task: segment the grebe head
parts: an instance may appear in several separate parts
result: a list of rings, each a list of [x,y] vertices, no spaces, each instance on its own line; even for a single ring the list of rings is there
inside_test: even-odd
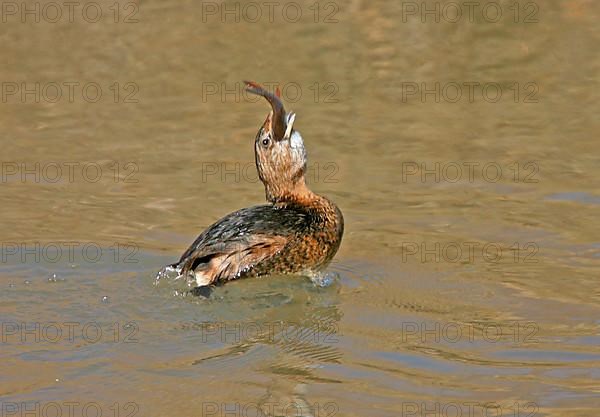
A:
[[[280,98],[279,89],[273,94],[254,82],[246,82],[248,92],[262,96],[271,104],[272,109],[257,134],[255,141],[255,158],[259,177],[265,186],[267,200],[274,202],[282,201],[288,198],[301,197],[301,194],[306,192],[305,181],[305,175],[307,163],[307,156],[302,137],[299,132],[292,128],[296,117],[293,112],[286,113]]]

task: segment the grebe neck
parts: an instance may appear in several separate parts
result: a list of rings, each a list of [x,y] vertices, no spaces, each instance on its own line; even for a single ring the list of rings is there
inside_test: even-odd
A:
[[[310,190],[306,184],[304,176],[302,176],[291,185],[287,184],[283,186],[280,184],[265,184],[267,200],[278,205],[292,204],[305,205],[313,205],[320,202],[323,198]]]

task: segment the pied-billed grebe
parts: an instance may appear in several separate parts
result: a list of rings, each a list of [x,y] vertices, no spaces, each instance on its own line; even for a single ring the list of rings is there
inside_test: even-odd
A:
[[[278,89],[274,95],[254,82],[246,82],[248,92],[262,96],[269,102],[272,108],[255,139],[255,159],[259,176],[265,187],[268,204],[242,209],[228,215],[207,228],[182,255],[178,263],[172,265],[184,276],[194,277],[197,287],[204,287],[240,278],[260,276],[270,274],[312,274],[320,271],[328,265],[340,246],[344,225],[342,213],[333,202],[312,192],[305,183],[307,157],[302,137],[293,127],[295,116],[294,112],[286,113]]]

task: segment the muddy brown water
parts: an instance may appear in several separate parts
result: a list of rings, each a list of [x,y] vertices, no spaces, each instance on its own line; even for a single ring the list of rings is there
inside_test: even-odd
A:
[[[0,187],[2,246],[0,277],[0,404],[3,415],[34,415],[175,416],[311,416],[594,416],[600,406],[600,208],[598,124],[599,5],[587,0],[478,3],[471,16],[465,4],[377,1],[260,3],[152,1],[133,3],[96,2],[67,5],[4,3],[0,25],[2,98],[0,117],[2,175]],[[340,277],[323,289],[302,276],[239,281],[217,289],[209,301],[181,296],[177,282],[153,282],[157,270],[176,259],[202,229],[232,210],[264,202],[264,192],[253,167],[253,139],[268,110],[266,104],[241,93],[243,78],[281,87],[308,149],[310,187],[334,200],[345,214],[346,230],[341,249],[329,269]]]

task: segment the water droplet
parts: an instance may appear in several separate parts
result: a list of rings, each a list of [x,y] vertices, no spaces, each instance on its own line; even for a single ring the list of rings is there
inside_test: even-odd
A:
[[[321,287],[328,287],[340,279],[339,275],[335,272],[318,272],[311,276],[311,280],[316,286]]]

